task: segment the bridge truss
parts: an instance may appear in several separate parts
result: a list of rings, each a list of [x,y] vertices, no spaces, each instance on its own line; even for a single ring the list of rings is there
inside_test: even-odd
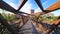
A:
[[[17,10],[12,7],[6,3],[2,0],[0,0],[0,8],[11,12],[22,16],[26,16],[22,14],[31,15],[31,16],[33,15],[23,12],[19,11],[24,5],[28,0],[22,0],[22,1],[19,6]],[[0,13],[0,21],[12,34],[18,34],[18,30],[15,29],[15,30],[11,27],[13,26],[10,26]],[[59,22],[57,25],[52,24],[54,25],[47,24],[46,22],[46,25],[50,25],[48,27],[44,25],[42,24],[45,24],[39,21],[38,20],[39,16],[35,18],[37,18],[37,20],[31,19],[31,20],[36,22],[44,26],[45,27],[49,28],[47,29],[51,29],[48,33],[48,34],[54,30],[55,32],[56,28],[58,30],[59,29],[60,31],[60,27],[57,26],[60,24]],[[40,1],[39,0],[35,0],[35,1],[39,7],[40,7],[43,12],[46,12],[44,14],[54,11],[60,9],[60,7],[54,10],[44,10]],[[22,19],[24,20],[23,17]],[[21,27],[22,28],[24,25]],[[43,14],[42,13],[42,15],[43,15]],[[35,15],[34,14],[34,16],[35,16]],[[24,21],[23,20],[23,22],[24,22]]]

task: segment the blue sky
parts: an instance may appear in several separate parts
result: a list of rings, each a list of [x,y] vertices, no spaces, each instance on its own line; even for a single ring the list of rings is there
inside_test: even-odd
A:
[[[20,2],[20,0],[2,0],[4,1],[16,9],[17,9]]]
[[[50,13],[52,13],[56,16],[60,16],[60,9],[58,10],[57,10],[53,12]]]
[[[34,0],[28,0],[24,6],[22,7],[20,11],[27,12],[25,13],[30,13],[30,10],[33,9],[36,11],[34,12],[41,12],[41,10],[38,6]],[[58,1],[59,0],[40,0],[44,9],[44,10],[52,5]],[[16,9],[18,8],[19,4],[21,1],[22,0],[2,0],[4,1]],[[56,15],[58,15],[60,12],[59,13],[60,9],[59,11],[56,11],[53,13]]]
[[[44,9],[48,8],[49,7],[58,1],[59,0],[40,0]]]

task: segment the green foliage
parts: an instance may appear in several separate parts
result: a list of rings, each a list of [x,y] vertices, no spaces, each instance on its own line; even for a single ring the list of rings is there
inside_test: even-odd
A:
[[[2,16],[8,21],[9,20],[7,15],[3,12],[2,11]]]
[[[3,17],[9,22],[11,20],[18,20],[16,19],[20,17],[15,14],[5,14],[3,11],[2,13]]]
[[[42,20],[44,22],[52,23],[53,21],[57,19],[58,16],[55,16],[51,14],[47,15],[42,15],[39,17],[39,21]]]
[[[2,13],[1,13],[5,20],[7,20],[8,23],[10,20],[19,20],[16,18],[19,18],[19,16],[15,14],[7,14],[3,11],[5,10],[2,10]],[[0,23],[0,34],[11,34],[11,33],[5,26]],[[12,27],[13,27],[13,26],[12,25]]]

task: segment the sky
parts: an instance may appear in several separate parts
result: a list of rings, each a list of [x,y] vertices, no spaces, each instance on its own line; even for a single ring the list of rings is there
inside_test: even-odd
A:
[[[28,13],[30,13],[30,10],[33,9],[35,10],[35,14],[37,12],[43,12],[41,10],[34,0],[28,0],[25,4],[20,10],[21,11]],[[58,1],[59,0],[40,0],[44,9],[44,10],[52,5]],[[4,1],[10,5],[14,8],[17,9],[19,5],[19,3],[22,1],[20,0],[2,0]],[[55,14],[53,15],[60,15],[60,11],[59,13],[60,10],[57,11],[51,12]]]
[[[60,9],[58,10],[57,10],[53,12],[50,13],[52,13],[56,16],[60,16]]]
[[[44,10],[52,5],[58,1],[59,0],[40,0],[44,9]]]

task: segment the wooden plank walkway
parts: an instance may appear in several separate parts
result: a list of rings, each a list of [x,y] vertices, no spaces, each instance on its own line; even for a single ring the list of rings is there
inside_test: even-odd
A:
[[[29,20],[20,30],[19,34],[41,34],[41,32],[38,32],[35,26],[33,25],[32,20]]]

